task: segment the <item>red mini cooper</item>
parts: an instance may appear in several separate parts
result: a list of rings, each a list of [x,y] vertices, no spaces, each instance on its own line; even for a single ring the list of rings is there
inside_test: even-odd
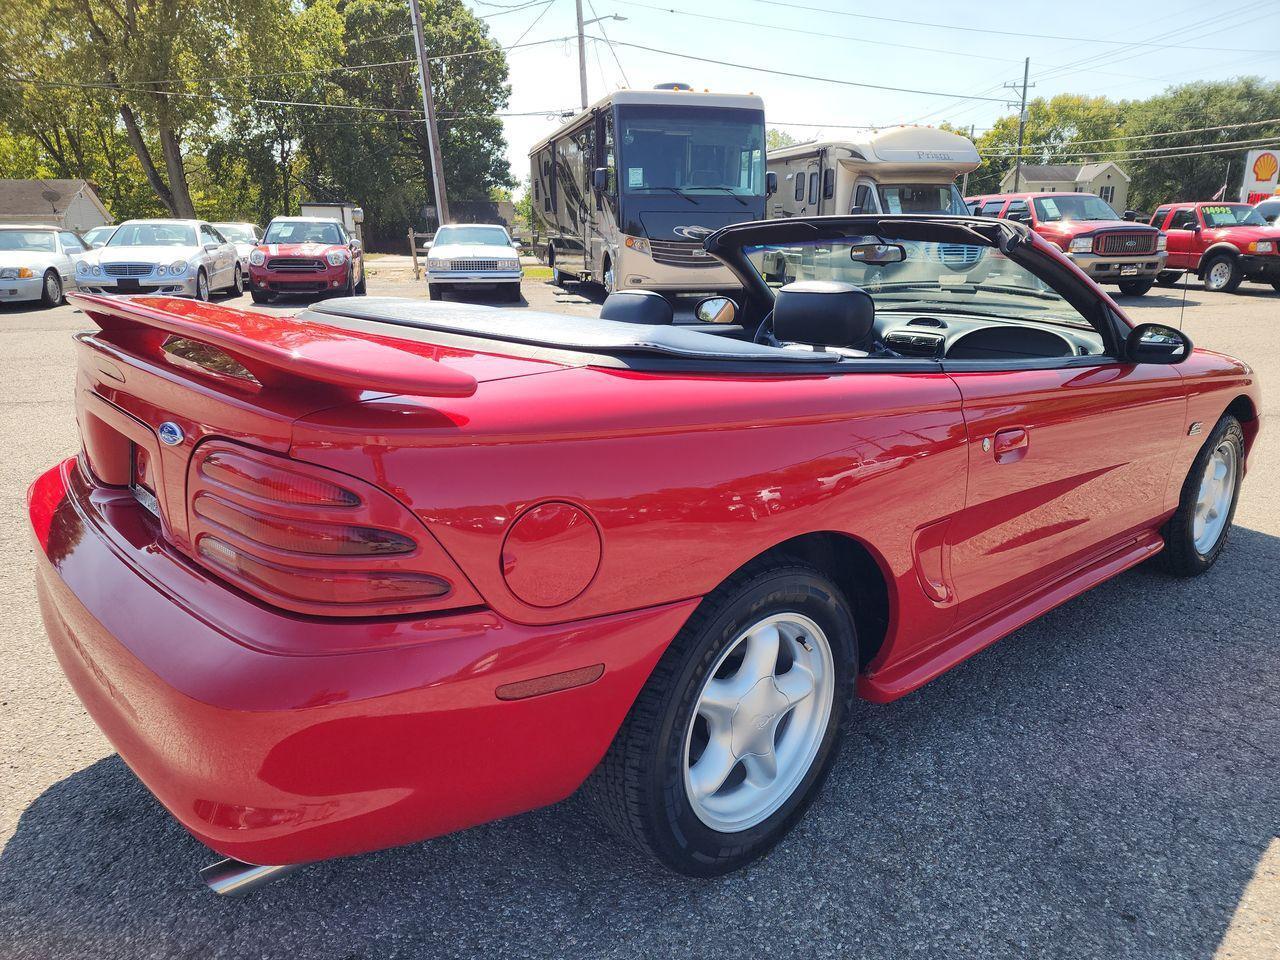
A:
[[[363,295],[366,291],[363,253],[359,241],[349,235],[341,223],[335,220],[307,217],[277,217],[270,222],[263,238],[249,257],[249,285],[254,303],[267,303],[279,295]]]
[[[1181,577],[1204,573],[1223,551],[1259,422],[1259,387],[1249,365],[1193,346],[1176,328],[1137,325],[1051,243],[1008,219],[922,216],[800,218],[726,226],[705,244],[742,281],[744,298],[703,300],[696,323],[676,324],[664,298],[631,290],[608,298],[598,320],[408,300],[331,299],[295,319],[172,298],[75,296],[97,329],[78,336],[77,406],[83,449],[35,480],[28,495],[41,607],[51,643],[76,693],[134,771],[185,828],[226,858],[206,875],[219,891],[239,890],[297,864],[421,840],[558,801],[584,785],[611,828],[673,870],[702,877],[734,870],[766,852],[801,816],[832,765],[852,696],[886,704],[909,693],[1044,612],[1149,558]],[[971,274],[937,258],[939,244],[957,247]]]

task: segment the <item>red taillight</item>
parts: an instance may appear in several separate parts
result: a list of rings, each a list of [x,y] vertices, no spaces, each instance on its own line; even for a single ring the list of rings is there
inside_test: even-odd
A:
[[[190,536],[198,559],[223,578],[267,602],[299,612],[332,616],[386,615],[471,605],[482,602],[457,568],[414,515],[388,494],[365,482],[326,469],[214,440],[200,446],[192,460],[188,482]]]

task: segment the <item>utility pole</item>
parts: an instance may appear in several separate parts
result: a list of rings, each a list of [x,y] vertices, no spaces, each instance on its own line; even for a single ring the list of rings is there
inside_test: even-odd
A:
[[[1024,74],[1021,85],[1021,91],[1016,159],[1015,160],[1015,177],[1013,187],[1013,192],[1019,192],[1020,183],[1022,160],[1022,151],[1024,139],[1024,133],[1027,116],[1026,104],[1029,74],[1029,56],[1024,61]],[[1015,84],[1007,84],[1004,86],[1017,89]]]
[[[441,151],[435,113],[422,19],[418,0],[409,0],[420,76],[420,82],[431,163],[434,199],[437,212],[437,225],[444,225],[450,220],[444,177]]]
[[[962,182],[961,195],[968,196],[968,189],[969,171],[967,171],[963,175]],[[970,141],[973,142],[976,124],[971,123],[970,127],[969,136]]]
[[[585,57],[585,39],[582,0],[576,0],[576,14],[579,61],[581,109],[585,110],[588,106],[588,100],[587,77]]]

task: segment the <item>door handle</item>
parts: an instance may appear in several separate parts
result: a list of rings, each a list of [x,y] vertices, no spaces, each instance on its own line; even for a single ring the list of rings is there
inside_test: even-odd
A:
[[[1021,459],[1025,456],[1029,446],[1029,436],[1027,430],[1023,428],[1008,428],[997,432],[994,437],[993,453],[996,463],[1010,463]]]

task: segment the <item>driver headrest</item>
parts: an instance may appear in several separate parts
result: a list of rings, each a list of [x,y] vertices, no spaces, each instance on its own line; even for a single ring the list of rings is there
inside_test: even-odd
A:
[[[809,280],[789,283],[777,290],[773,312],[773,331],[778,341],[826,346],[853,347],[864,343],[872,333],[875,315],[874,301],[866,291],[852,284],[837,281]]]
[[[660,293],[642,290],[628,290],[610,294],[606,299],[600,311],[600,318],[623,322],[653,325],[670,325],[674,322],[673,307]]]

